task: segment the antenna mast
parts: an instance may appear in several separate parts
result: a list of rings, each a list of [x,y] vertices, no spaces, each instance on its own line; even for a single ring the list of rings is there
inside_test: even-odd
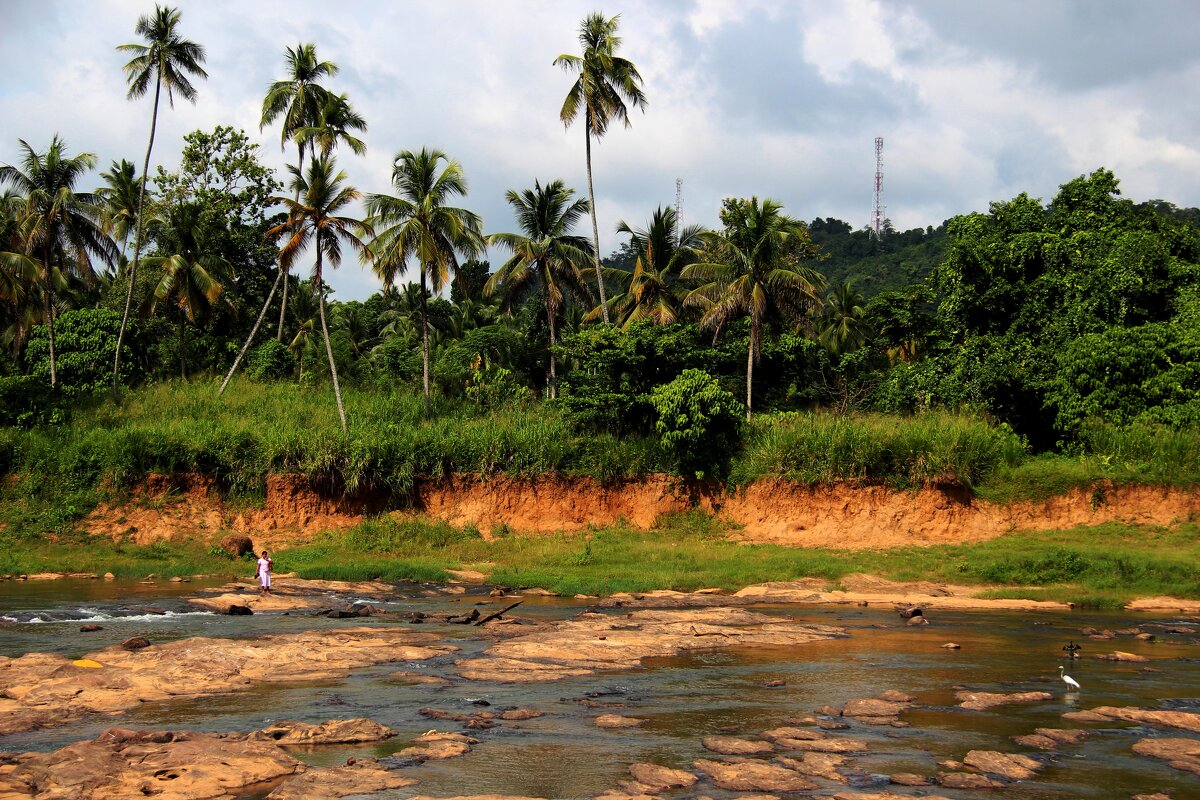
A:
[[[677,177],[675,183],[676,190],[675,201],[675,216],[676,234],[677,244],[682,228],[682,198],[683,178]]]
[[[871,225],[872,234],[876,239],[880,238],[883,231],[884,207],[882,201],[883,169],[883,137],[875,137],[876,169],[874,183],[874,204]]]

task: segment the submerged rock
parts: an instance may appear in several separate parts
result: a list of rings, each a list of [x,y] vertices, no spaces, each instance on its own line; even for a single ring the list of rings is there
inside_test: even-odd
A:
[[[1200,741],[1192,739],[1163,737],[1143,739],[1132,746],[1133,751],[1140,755],[1152,757],[1166,761],[1170,767],[1195,774],[1200,776]]]
[[[1034,777],[1044,765],[1035,759],[1021,754],[1011,754],[994,751],[987,751],[971,750],[963,759],[963,763],[982,772],[999,776],[1007,780],[1027,780]]]
[[[697,777],[691,773],[685,771],[647,763],[635,763],[629,767],[630,773],[639,783],[651,788],[656,793],[671,789],[690,787],[696,783]]]
[[[247,739],[253,741],[273,741],[281,745],[304,745],[354,743],[382,741],[395,736],[395,732],[385,726],[365,718],[342,720],[330,720],[317,724],[287,721],[281,721],[248,735]]]
[[[592,612],[492,645],[482,656],[457,662],[460,674],[468,679],[503,682],[550,681],[602,671],[637,668],[645,658],[669,656],[692,650],[764,646],[789,647],[846,635],[843,629],[820,625],[809,625],[740,609],[720,607],[707,609],[638,611],[624,618]]]
[[[431,760],[443,760],[464,755],[480,740],[458,733],[433,730],[415,738],[412,745],[397,752],[394,756],[401,759],[410,759],[419,763]]]
[[[615,714],[604,714],[595,718],[594,723],[597,727],[608,729],[617,729],[637,727],[644,723],[644,719],[623,716]]]
[[[1141,724],[1175,728],[1200,733],[1200,713],[1160,710],[1152,710],[1133,707],[1111,707],[1103,706],[1092,709],[1088,712],[1076,712],[1072,719],[1079,719],[1078,714],[1087,713],[1106,721],[1121,720]]]
[[[1043,728],[1037,728],[1033,734],[1012,737],[1013,741],[1024,746],[1044,750],[1056,750],[1060,744],[1078,744],[1089,735],[1089,731]]]
[[[701,741],[702,746],[709,751],[725,755],[750,755],[774,752],[774,747],[770,742],[762,741],[755,741],[729,736],[706,736]]]

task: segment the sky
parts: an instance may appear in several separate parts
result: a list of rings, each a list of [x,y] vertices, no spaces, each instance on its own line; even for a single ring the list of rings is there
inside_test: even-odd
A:
[[[884,137],[884,213],[898,229],[928,226],[1024,192],[1049,201],[1061,183],[1104,166],[1115,171],[1126,197],[1200,207],[1200,47],[1200,4],[1192,0],[1009,0],[1003,4],[954,0],[626,0],[625,4],[546,0],[374,1],[178,0],[182,34],[206,47],[208,76],[194,105],[182,101],[161,110],[152,163],[175,167],[186,132],[228,124],[244,129],[262,148],[262,161],[282,171],[296,151],[281,149],[279,127],[259,128],[263,93],[271,82],[284,77],[284,48],[308,41],[342,69],[327,87],[346,94],[368,123],[366,156],[338,155],[353,184],[365,192],[388,192],[395,152],[436,146],[462,163],[471,188],[463,204],[482,215],[486,232],[515,230],[504,192],[559,177],[586,195],[583,129],[563,127],[557,114],[573,78],[551,64],[559,53],[578,53],[578,23],[591,11],[620,15],[621,53],[639,66],[649,104],[628,129],[616,126],[592,148],[602,253],[618,247],[617,221],[643,226],[658,205],[673,205],[681,178],[683,221],[715,226],[722,197],[771,196],[798,218],[835,217],[862,228],[872,218],[876,136]],[[101,170],[122,157],[141,164],[149,131],[151,100],[128,101],[118,44],[135,41],[136,18],[154,10],[145,0],[0,0],[0,163],[19,159],[18,138],[42,151],[57,131],[73,152],[94,152]],[[329,278],[340,299],[363,299],[380,286],[368,270],[349,260]]]

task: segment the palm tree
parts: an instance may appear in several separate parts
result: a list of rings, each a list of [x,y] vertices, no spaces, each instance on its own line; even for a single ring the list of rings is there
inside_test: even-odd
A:
[[[618,224],[617,231],[629,235],[631,245],[637,256],[633,271],[610,269],[606,273],[625,284],[625,291],[609,300],[610,308],[623,328],[641,320],[649,320],[658,326],[676,322],[681,314],[682,292],[680,273],[684,267],[696,261],[704,227],[690,224],[679,231],[675,209],[660,207],[654,213],[647,229],[634,228],[623,221]],[[593,320],[601,314],[598,307],[587,314],[584,320]]]
[[[303,381],[304,360],[305,354],[312,346],[320,312],[318,299],[310,284],[301,283],[291,299],[291,310],[297,326],[297,332],[288,346],[298,363],[298,381]]]
[[[186,322],[197,324],[219,301],[232,310],[232,304],[222,294],[224,286],[230,283],[232,268],[225,259],[211,251],[204,237],[202,221],[203,208],[196,202],[175,205],[168,211],[159,233],[160,251],[170,254],[146,258],[147,267],[161,269],[161,274],[148,301],[148,312],[155,313],[159,303],[171,303],[183,314],[179,324],[179,352],[181,377],[186,379]]]
[[[285,116],[281,134],[281,149],[290,138],[295,141],[298,153],[297,170],[302,173],[306,153],[316,147],[327,158],[339,142],[344,143],[360,156],[365,152],[365,144],[350,134],[351,130],[365,131],[367,123],[350,105],[345,95],[335,96],[315,82],[320,78],[331,76],[338,72],[337,64],[318,61],[314,44],[308,43],[285,49],[290,78],[272,83],[264,100],[260,127],[264,127],[280,115]],[[282,281],[283,289],[277,333],[278,340],[283,342],[283,327],[287,310],[289,285],[287,272],[281,263],[280,268],[251,331],[221,384],[218,394],[222,394],[252,343]]]
[[[5,201],[15,213],[15,241],[19,249],[5,253],[4,260],[8,270],[26,274],[36,273],[42,308],[42,322],[47,325],[51,386],[57,385],[57,368],[54,333],[55,292],[74,278],[85,281],[94,281],[92,256],[114,264],[119,256],[117,247],[104,232],[101,223],[101,202],[94,194],[77,192],[74,187],[84,173],[94,168],[96,160],[91,152],[68,157],[65,144],[56,134],[45,153],[37,153],[23,140],[19,140],[23,155],[20,169],[10,165],[0,166],[0,189],[12,188],[19,197]]]
[[[475,212],[447,205],[454,197],[467,195],[467,183],[460,164],[439,150],[423,148],[419,152],[401,151],[394,160],[392,179],[397,195],[370,194],[367,200],[368,224],[378,231],[363,256],[387,287],[393,285],[397,277],[406,271],[410,257],[417,261],[420,278],[420,300],[425,414],[430,414],[428,292],[440,292],[451,273],[457,272],[459,255],[470,259],[484,250],[481,219]]]
[[[109,171],[100,174],[106,185],[96,190],[95,194],[103,200],[103,222],[109,235],[121,242],[122,255],[125,255],[129,236],[136,226],[138,217],[138,206],[141,196],[141,192],[135,171],[135,164],[123,158],[120,162],[113,162]]]
[[[175,93],[194,104],[197,93],[190,76],[208,78],[202,66],[206,56],[203,46],[181,37],[178,28],[181,16],[177,9],[157,5],[153,16],[140,16],[134,32],[143,37],[146,44],[133,43],[118,46],[116,50],[133,54],[131,60],[125,64],[124,69],[129,87],[127,95],[130,100],[144,97],[153,81],[154,97],[150,135],[139,188],[133,260],[128,277],[128,286],[114,361],[113,378],[113,396],[119,395],[119,367],[121,350],[131,308],[142,240],[144,200],[151,153],[153,148],[161,90],[166,86],[169,103],[172,108]]]
[[[364,142],[352,135],[350,131],[366,131],[367,124],[364,118],[354,110],[345,94],[337,95],[329,93],[319,111],[317,119],[311,124],[295,130],[294,137],[298,144],[314,149],[325,156],[329,156],[338,143],[345,144],[356,155],[363,156],[366,152],[366,146]]]
[[[505,196],[514,210],[522,233],[499,233],[488,236],[488,243],[509,250],[513,255],[488,280],[485,290],[488,294],[502,293],[512,299],[528,297],[537,291],[541,294],[548,324],[550,349],[549,356],[548,385],[550,398],[556,397],[556,360],[554,349],[557,343],[557,319],[569,296],[585,299],[588,295],[582,265],[589,261],[594,252],[586,238],[570,233],[580,218],[589,212],[590,204],[586,199],[573,199],[574,191],[566,187],[560,179],[543,186],[535,181],[535,187],[519,192],[511,189]]]
[[[606,19],[602,13],[596,12],[587,16],[580,25],[579,40],[583,50],[582,55],[558,55],[553,64],[578,75],[562,105],[559,117],[567,128],[582,112],[584,123],[589,202],[593,232],[593,258],[603,319],[608,324],[609,318],[604,284],[599,257],[599,244],[591,156],[591,139],[605,136],[611,121],[616,120],[630,128],[629,105],[644,111],[648,101],[641,87],[642,79],[635,65],[630,61],[615,55],[622,41],[617,34],[619,15]]]
[[[316,53],[315,43],[299,43],[295,48],[288,47],[285,51],[287,77],[271,84],[263,100],[260,130],[282,116],[280,144],[282,150],[290,139],[296,143],[298,158],[296,171],[303,175],[306,153],[312,151],[311,139],[305,139],[298,135],[300,131],[317,126],[330,94],[318,81],[337,74],[340,68],[332,61],[320,61]],[[283,293],[276,339],[283,341],[283,328],[287,303],[288,288],[287,270],[281,265],[277,280],[283,279]]]
[[[707,261],[690,265],[681,272],[683,278],[702,282],[688,296],[686,303],[704,308],[701,327],[714,328],[737,316],[749,315],[751,323],[747,362],[746,395],[746,418],[751,418],[753,366],[760,352],[764,323],[773,311],[792,319],[819,303],[818,291],[825,281],[822,275],[798,263],[816,253],[803,222],[784,215],[778,202],[754,197],[749,200],[726,200],[720,215],[725,230],[703,234]]]
[[[851,281],[841,281],[831,287],[825,299],[819,322],[820,328],[817,339],[833,354],[838,355],[858,347],[866,341],[870,330],[865,318],[864,300]]]
[[[364,248],[358,232],[370,232],[363,222],[338,214],[362,196],[356,188],[344,184],[345,172],[337,171],[332,158],[317,156],[311,162],[306,175],[293,168],[293,186],[299,199],[273,198],[287,206],[288,220],[269,231],[269,235],[288,234],[287,239],[280,251],[280,262],[284,270],[288,270],[302,251],[312,244],[316,255],[312,278],[313,291],[318,295],[318,311],[343,433],[348,431],[325,313],[323,274],[325,260],[333,269],[340,265],[343,244],[360,251]]]

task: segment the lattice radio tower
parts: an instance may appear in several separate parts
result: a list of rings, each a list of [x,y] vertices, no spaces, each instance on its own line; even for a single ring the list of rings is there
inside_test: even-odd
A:
[[[874,202],[871,226],[872,233],[876,239],[880,238],[883,231],[884,207],[882,200],[883,170],[883,137],[875,137],[876,169],[874,183]]]
[[[682,221],[683,184],[683,180],[680,176],[675,182],[676,191],[675,200],[675,214],[676,236],[678,241],[682,228],[681,219]]]

